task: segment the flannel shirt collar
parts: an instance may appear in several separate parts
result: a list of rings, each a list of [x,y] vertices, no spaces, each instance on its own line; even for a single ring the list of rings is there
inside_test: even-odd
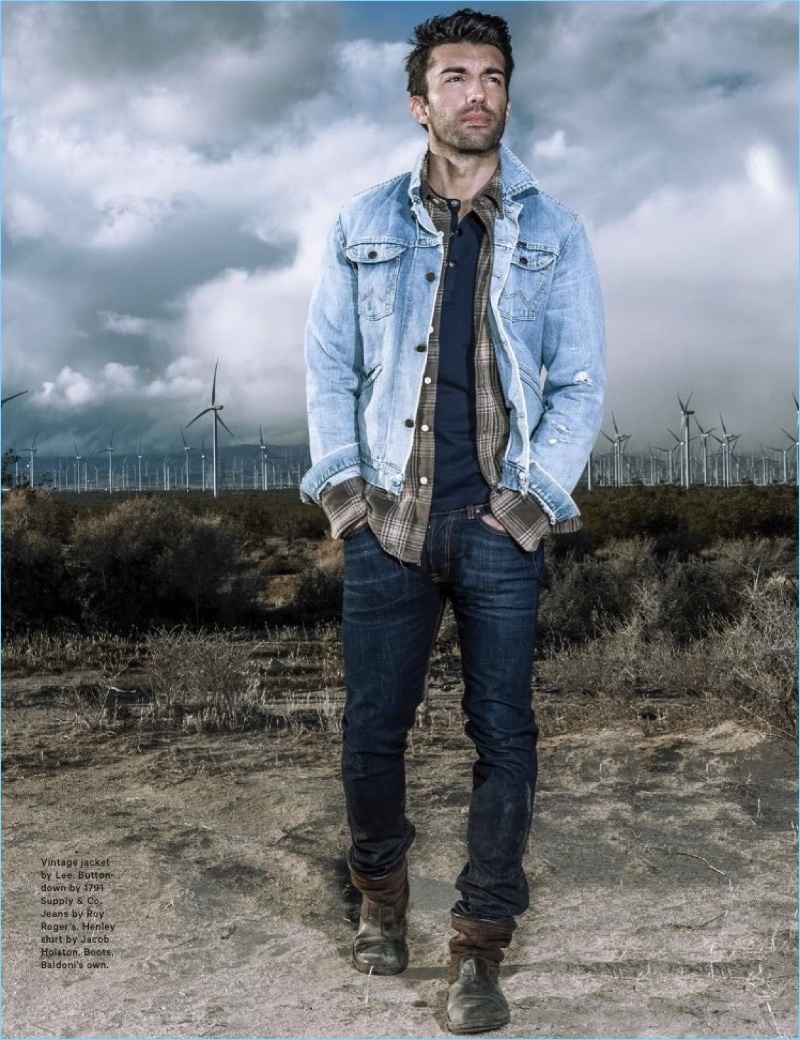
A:
[[[499,161],[491,178],[472,202],[480,198],[486,198],[490,200],[501,218],[504,216],[503,199],[503,189],[501,165]],[[428,178],[428,161],[429,153],[425,154],[420,173],[420,194],[427,207],[431,201],[443,199],[430,185]]]

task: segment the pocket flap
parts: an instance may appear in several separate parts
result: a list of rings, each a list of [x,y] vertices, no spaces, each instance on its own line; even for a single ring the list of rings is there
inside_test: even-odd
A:
[[[365,242],[351,244],[346,249],[346,254],[349,260],[356,263],[378,263],[391,260],[399,256],[406,250],[407,246],[397,242]]]
[[[522,268],[531,271],[540,271],[550,266],[557,257],[557,250],[551,246],[528,243],[522,241],[517,243],[512,258],[512,262]]]

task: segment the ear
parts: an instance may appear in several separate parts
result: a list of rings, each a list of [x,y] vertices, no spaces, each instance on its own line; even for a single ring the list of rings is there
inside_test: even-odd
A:
[[[414,119],[422,126],[427,126],[428,122],[428,107],[424,98],[418,95],[410,96],[409,103],[409,109]]]
[[[506,125],[509,121],[511,116],[511,104],[510,100],[506,103],[505,117],[505,121]]]

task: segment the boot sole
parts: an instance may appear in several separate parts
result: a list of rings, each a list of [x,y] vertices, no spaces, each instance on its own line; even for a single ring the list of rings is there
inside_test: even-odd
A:
[[[353,966],[360,972],[367,975],[388,976],[400,975],[408,968],[408,957],[400,967],[387,969],[385,966],[361,962],[353,955],[352,960]]]
[[[488,1031],[499,1029],[509,1024],[511,1015],[510,1014],[501,1020],[495,1020],[467,1025],[461,1025],[453,1023],[447,1017],[446,1022],[448,1031],[460,1035],[472,1035]]]

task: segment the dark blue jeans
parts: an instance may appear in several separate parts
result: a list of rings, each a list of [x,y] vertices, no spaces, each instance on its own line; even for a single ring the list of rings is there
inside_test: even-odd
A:
[[[482,519],[487,507],[471,507],[431,516],[420,566],[404,564],[386,553],[368,527],[346,540],[343,639],[347,694],[343,725],[343,782],[352,841],[351,862],[357,871],[374,877],[391,871],[402,861],[416,834],[406,815],[405,753],[407,736],[425,692],[429,660],[447,599],[451,601],[458,630],[464,682],[462,705],[467,721],[466,731],[476,748],[467,833],[468,861],[455,883],[462,896],[454,910],[468,916],[503,919],[521,914],[528,908],[528,887],[522,864],[532,817],[537,768],[536,747],[538,732],[532,707],[532,676],[537,613],[544,549],[526,554],[507,534],[490,529]]]

